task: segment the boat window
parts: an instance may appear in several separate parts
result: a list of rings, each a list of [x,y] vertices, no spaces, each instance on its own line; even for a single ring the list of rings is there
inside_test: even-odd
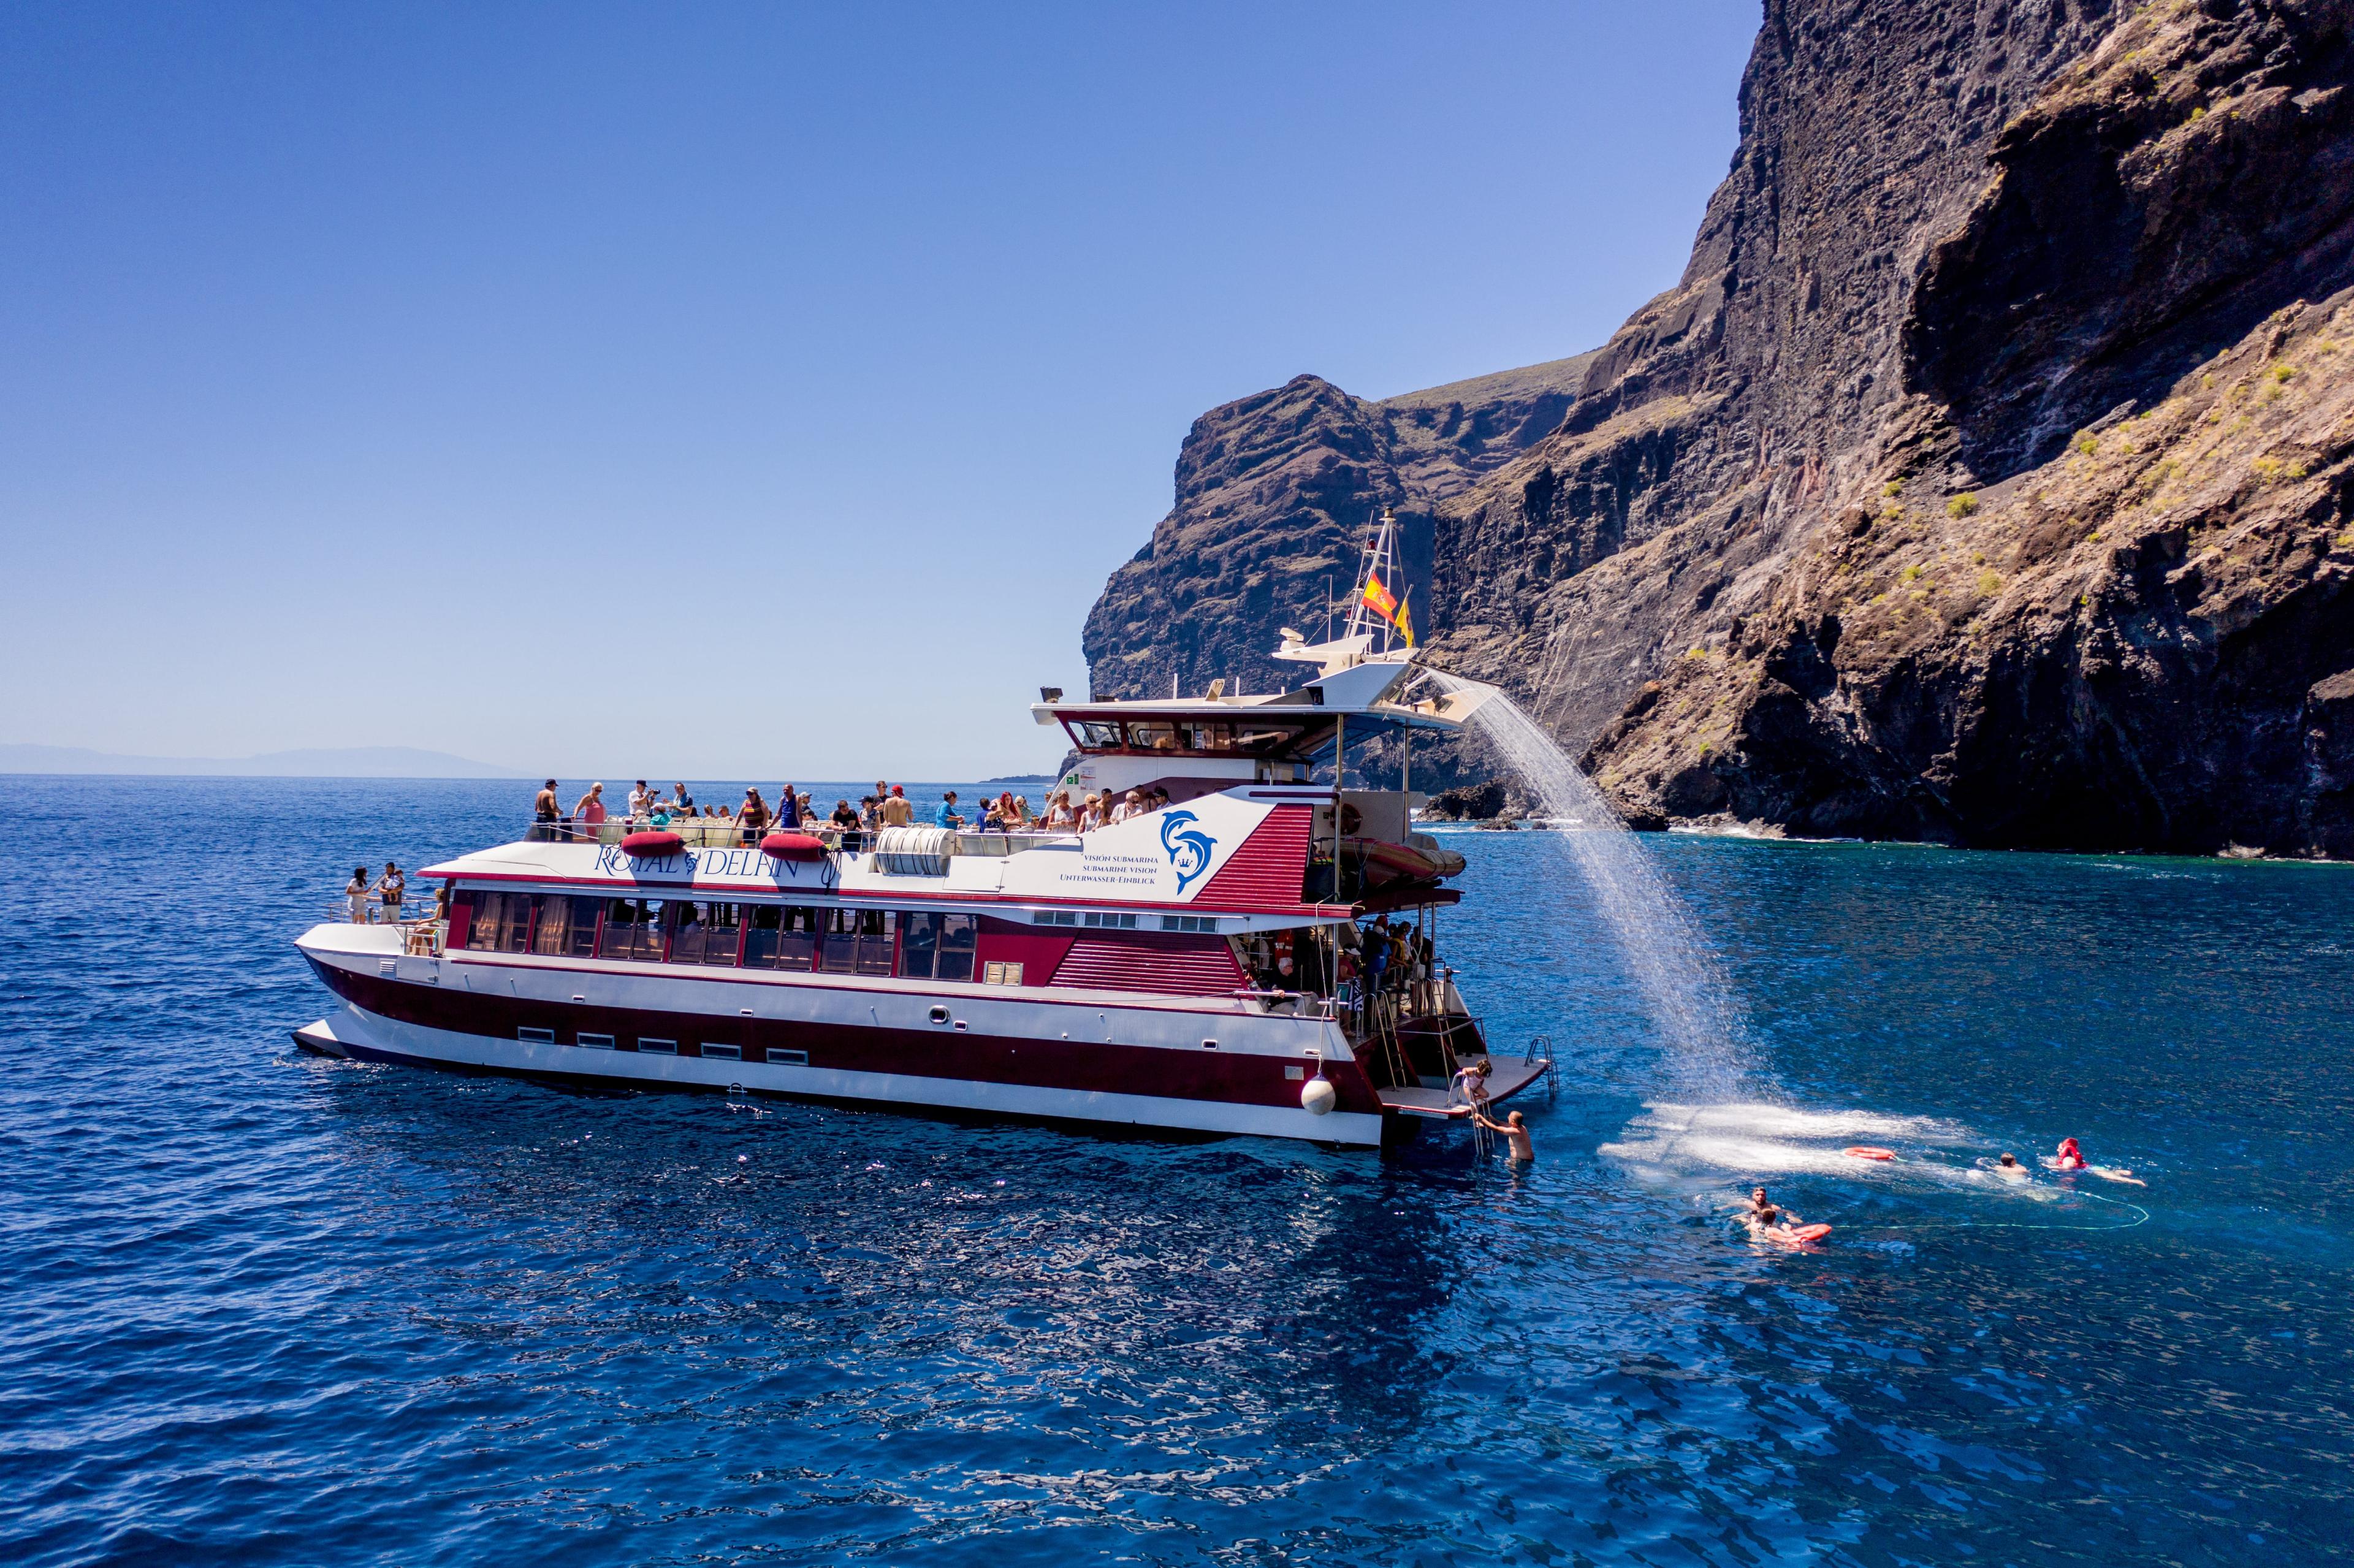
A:
[[[663,904],[660,899],[614,899],[606,904],[599,948],[600,958],[659,961],[663,953]]]
[[[822,968],[826,972],[886,976],[892,974],[895,938],[893,916],[885,911],[840,908],[821,912],[828,917],[822,942]]]
[[[1161,917],[1161,928],[1165,931],[1215,932],[1218,928],[1218,917],[1174,915],[1166,915]]]
[[[1077,912],[1069,910],[1054,911],[1050,910],[1034,911],[1033,924],[1036,926],[1072,926],[1077,923]]]
[[[747,968],[778,969],[804,972],[812,969],[823,911],[812,908],[760,905],[745,908],[744,964]]]
[[[530,951],[546,956],[585,958],[594,956],[599,900],[593,897],[545,895],[536,897]]]
[[[966,982],[972,978],[978,923],[975,916],[902,913],[897,918],[902,938],[899,974],[907,977]]]
[[[1090,911],[1086,913],[1082,923],[1087,927],[1134,929],[1138,924],[1138,916],[1133,913],[1124,913]]]
[[[642,1054],[677,1054],[678,1047],[676,1040],[640,1037],[636,1044],[638,1051]]]
[[[1071,726],[1081,748],[1113,748],[1122,745],[1119,725],[1113,722],[1093,721],[1079,721]]]
[[[1175,728],[1170,722],[1132,722],[1128,726],[1129,747],[1138,749],[1170,750],[1176,748],[1178,743]]]
[[[532,900],[529,895],[493,892],[476,892],[465,946],[472,950],[520,953],[525,951],[531,924]]]
[[[668,955],[669,962],[733,967],[737,962],[739,934],[739,906],[734,903],[695,900],[672,900],[673,922]]]
[[[1185,745],[1190,750],[1209,752],[1226,752],[1235,749],[1235,743],[1232,726],[1225,724],[1195,723],[1188,726],[1182,732]]]

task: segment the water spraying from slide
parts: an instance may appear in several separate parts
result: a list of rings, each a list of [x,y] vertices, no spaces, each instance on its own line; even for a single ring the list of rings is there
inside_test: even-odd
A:
[[[1548,733],[1507,696],[1498,693],[1474,710],[1470,721],[1535,796],[1543,813],[1565,828],[1549,836],[1588,888],[1628,971],[1636,979],[1667,1048],[1669,1063],[1682,1092],[1731,1097],[1757,1075],[1760,1065],[1728,982],[1649,854],[1598,789]],[[1447,691],[1464,690],[1467,683],[1434,671],[1431,677]]]

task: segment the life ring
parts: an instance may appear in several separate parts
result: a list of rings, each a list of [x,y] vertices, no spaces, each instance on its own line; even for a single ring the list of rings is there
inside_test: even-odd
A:
[[[678,832],[663,830],[633,832],[621,840],[620,848],[624,853],[634,858],[659,858],[678,854],[684,849],[684,838]]]
[[[760,847],[765,854],[781,861],[811,863],[823,861],[828,854],[823,842],[810,834],[775,831],[762,840]]]
[[[1844,1150],[1843,1153],[1849,1157],[1875,1161],[1893,1161],[1896,1157],[1893,1150],[1873,1146],[1852,1146]]]
[[[1341,832],[1346,836],[1354,836],[1360,832],[1363,825],[1362,812],[1355,805],[1343,802],[1340,811],[1340,824]]]

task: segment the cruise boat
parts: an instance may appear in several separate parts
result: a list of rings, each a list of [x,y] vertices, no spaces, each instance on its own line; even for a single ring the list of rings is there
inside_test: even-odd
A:
[[[1283,693],[1075,703],[1044,690],[1034,719],[1066,731],[1075,755],[1062,789],[1142,794],[1156,806],[1087,832],[887,828],[876,834],[771,832],[748,844],[730,822],[532,829],[519,841],[462,855],[418,874],[445,884],[434,919],[391,925],[321,924],[298,938],[300,950],[342,1006],[293,1035],[302,1048],[326,1055],[631,1086],[695,1087],[912,1110],[1378,1146],[1471,1111],[1458,1072],[1484,1060],[1488,1100],[1511,1098],[1550,1071],[1541,1050],[1497,1054],[1458,989],[1438,935],[1463,860],[1413,827],[1410,779],[1394,790],[1340,787],[1349,746],[1385,731],[1458,729],[1489,690],[1429,679],[1381,581],[1391,534],[1384,519],[1346,634],[1312,644],[1288,630],[1277,658],[1316,672]]]

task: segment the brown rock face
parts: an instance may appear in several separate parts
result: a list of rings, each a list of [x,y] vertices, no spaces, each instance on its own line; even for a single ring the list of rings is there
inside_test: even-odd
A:
[[[1116,572],[1088,618],[1082,639],[1096,694],[1108,697],[1166,694],[1172,678],[1190,694],[1222,675],[1252,690],[1272,690],[1299,673],[1267,658],[1285,624],[1320,638],[1330,595],[1347,599],[1368,528],[1385,505],[1397,512],[1417,628],[1427,627],[1431,512],[1557,426],[1590,355],[1528,367],[1372,404],[1310,375],[1211,411],[1193,424],[1176,467],[1176,503],[1139,554]]]
[[[2353,0],[2168,0],[2129,10],[2090,0],[1771,0],[1742,90],[1743,143],[1678,286],[1642,309],[1571,381],[1553,427],[1414,469],[1383,420],[1354,416],[1364,488],[1340,496],[1334,529],[1299,528],[1277,490],[1259,512],[1191,508],[1180,465],[1185,552],[1206,562],[1246,535],[1268,553],[1305,532],[1344,580],[1352,541],[1347,510],[1392,482],[1428,536],[1433,652],[1467,673],[1501,682],[1571,743],[1633,819],[1741,818],[1804,832],[2060,847],[2354,853],[2354,312]],[[1254,399],[1210,417],[1255,425]]]

